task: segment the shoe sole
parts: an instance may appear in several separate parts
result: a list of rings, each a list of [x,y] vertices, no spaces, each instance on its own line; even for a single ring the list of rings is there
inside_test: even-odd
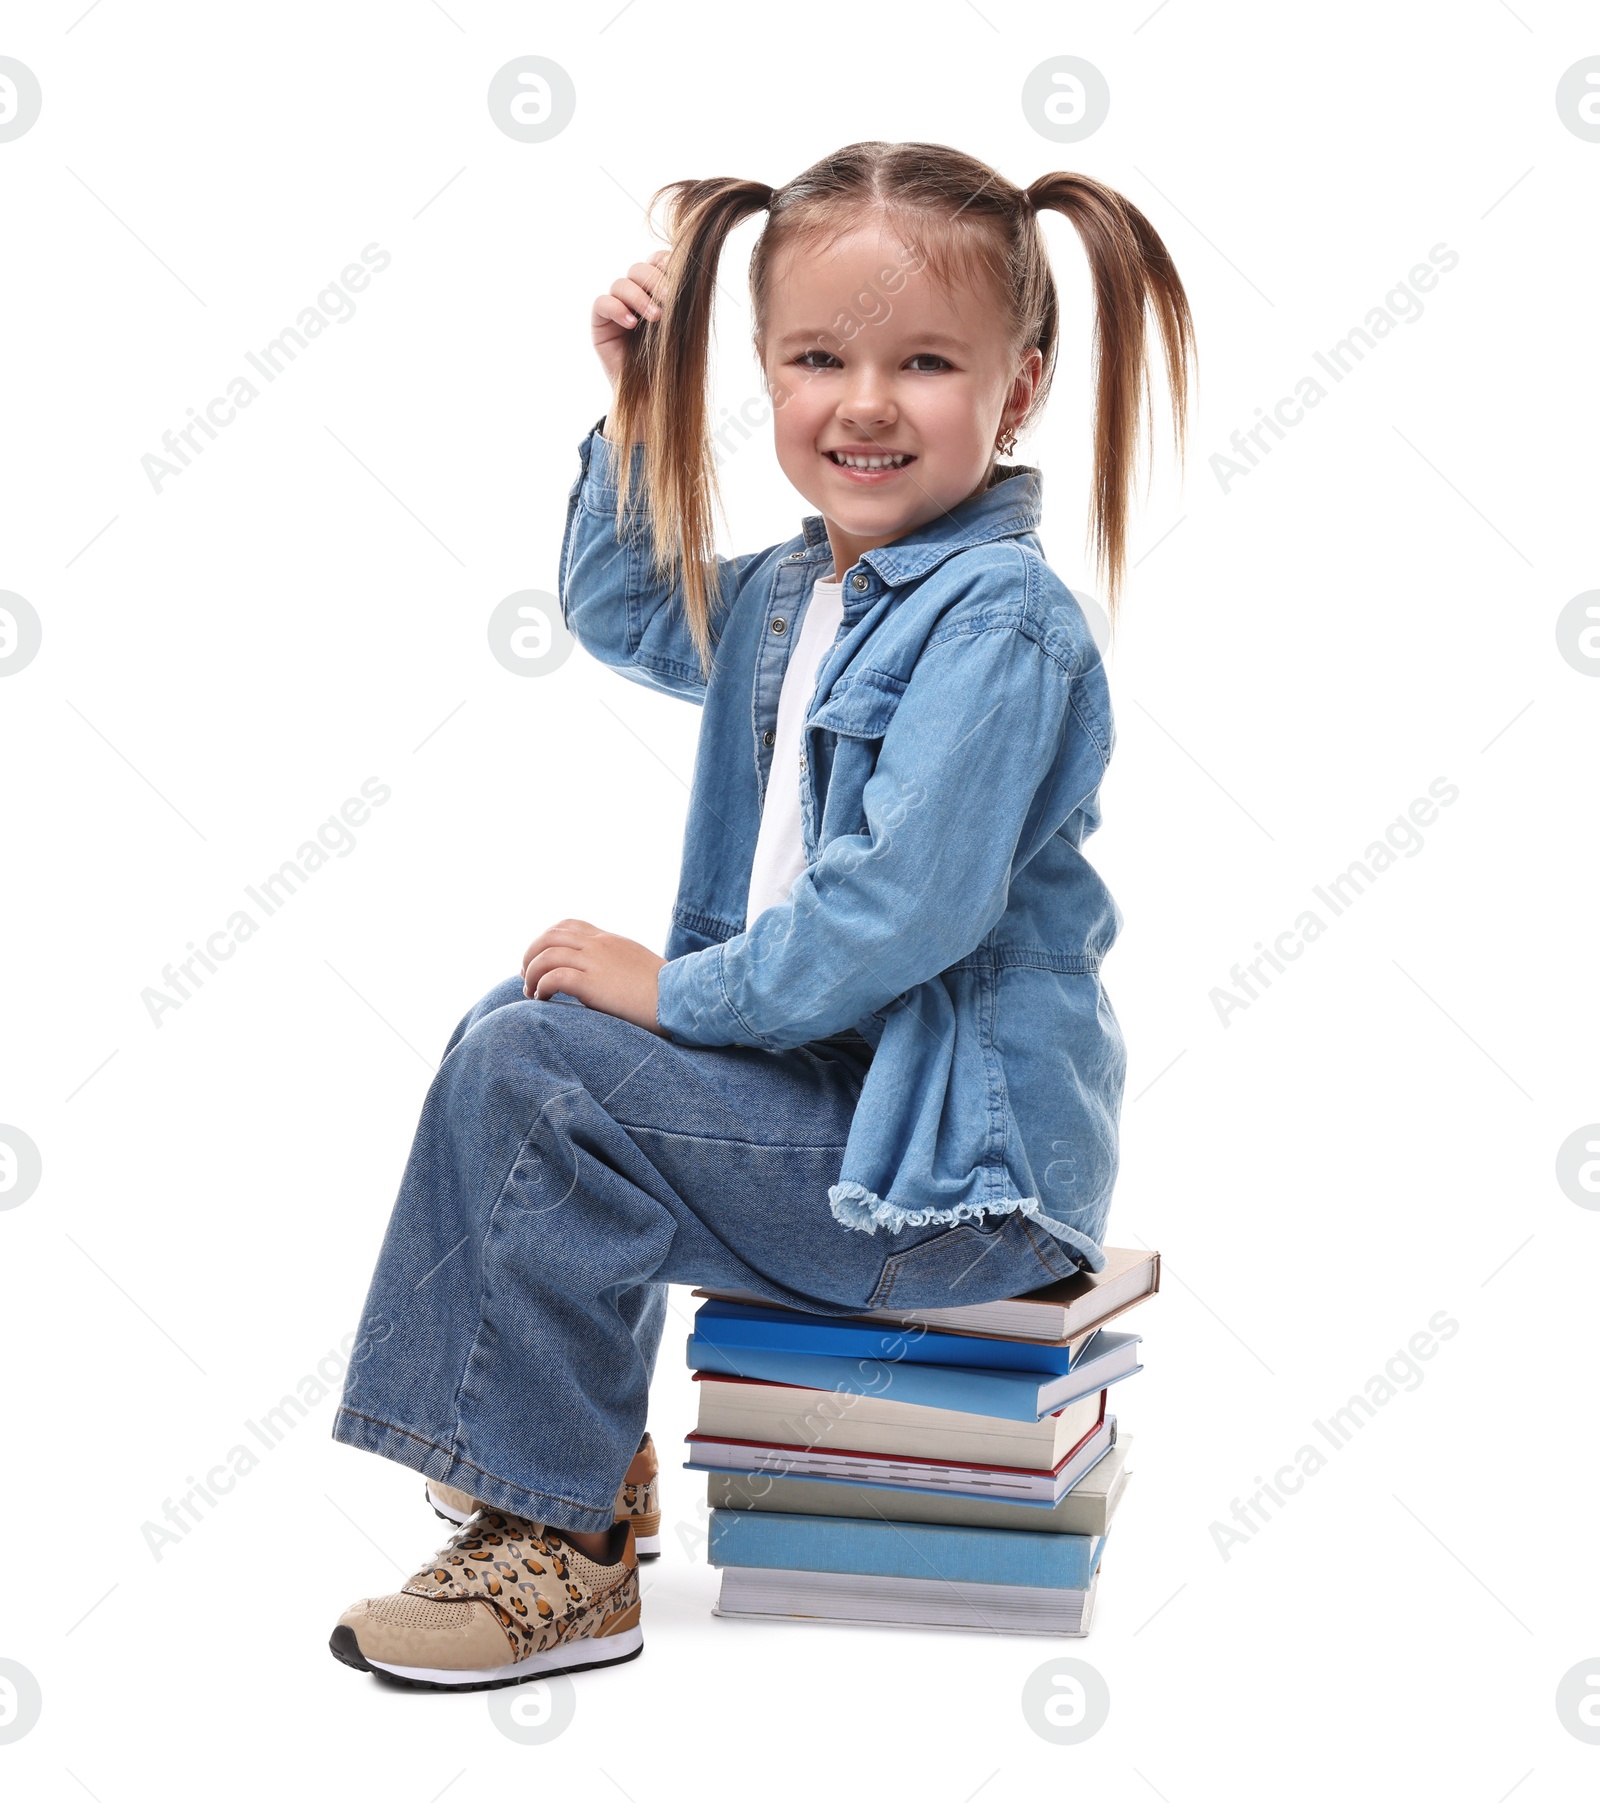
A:
[[[661,1555],[661,1539],[659,1533],[649,1536],[635,1536],[635,1549],[637,1558],[641,1561],[653,1560]],[[469,1517],[465,1515],[459,1515],[442,1507],[429,1489],[426,1493],[429,1503],[437,1517],[456,1526],[462,1525]]]
[[[366,1658],[351,1627],[342,1624],[334,1629],[329,1645],[334,1658],[349,1666],[401,1687],[458,1692],[494,1689],[571,1673],[625,1663],[637,1658],[643,1650],[642,1628],[636,1627],[602,1639],[555,1646],[517,1663],[483,1672],[459,1672],[439,1669],[402,1667]]]

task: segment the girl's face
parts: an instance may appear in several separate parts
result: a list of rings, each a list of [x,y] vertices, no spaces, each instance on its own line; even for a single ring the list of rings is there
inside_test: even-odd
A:
[[[776,453],[786,476],[827,522],[838,575],[864,551],[884,545],[933,520],[982,488],[988,475],[999,430],[1021,417],[1037,381],[1043,358],[1036,348],[1016,359],[1008,350],[1004,321],[992,293],[965,285],[947,288],[876,222],[861,226],[823,252],[801,247],[779,254],[770,275],[769,314],[759,352],[773,403]]]

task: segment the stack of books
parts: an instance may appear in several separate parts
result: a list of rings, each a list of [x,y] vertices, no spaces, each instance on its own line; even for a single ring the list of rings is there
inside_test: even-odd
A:
[[[687,1353],[700,1398],[686,1469],[708,1473],[709,1562],[723,1572],[716,1614],[1075,1635],[1088,1633],[1103,1548],[1128,1477],[1129,1441],[1106,1406],[1110,1387],[1139,1371],[1139,1337],[1105,1325],[1158,1291],[1159,1253],[1107,1249],[1104,1271],[1066,1279],[1014,1299],[942,1309],[872,1310],[845,1319],[787,1310],[739,1291],[702,1289]]]

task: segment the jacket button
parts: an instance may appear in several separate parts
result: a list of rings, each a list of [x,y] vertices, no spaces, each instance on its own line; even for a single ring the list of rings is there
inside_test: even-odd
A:
[[[775,732],[769,729],[762,734],[762,741],[765,746],[770,747],[775,743]]]
[[[773,620],[771,624],[771,630],[776,634],[782,635],[786,630],[786,619],[779,617]]]
[[[852,585],[853,589],[859,592],[865,590],[869,585],[869,580],[865,574],[857,574],[852,579]]]

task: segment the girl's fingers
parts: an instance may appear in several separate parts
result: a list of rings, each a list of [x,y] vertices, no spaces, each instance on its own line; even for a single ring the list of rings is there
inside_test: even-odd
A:
[[[637,322],[637,317],[623,301],[611,295],[604,295],[597,298],[594,304],[592,324],[598,325],[612,323],[631,329]]]
[[[574,948],[567,947],[543,951],[526,964],[523,973],[524,990],[531,994],[536,985],[553,970],[559,968],[574,970]]]
[[[652,319],[661,317],[662,308],[652,297],[651,291],[637,281],[625,276],[620,278],[612,285],[611,294],[621,300],[634,311]]]
[[[533,973],[548,967],[552,960],[564,959],[570,962],[580,951],[575,944],[552,945],[546,939],[535,943],[523,957],[522,972],[525,980]]]
[[[651,254],[650,259],[633,264],[626,275],[617,279],[608,294],[596,298],[592,314],[592,326],[597,329],[609,323],[631,331],[640,317],[655,319],[662,317],[662,309],[652,296],[662,280],[662,274],[670,252],[668,248],[661,248]]]
[[[522,970],[525,979],[530,965],[542,958],[547,960],[557,953],[570,959],[573,953],[580,951],[586,940],[594,938],[598,930],[588,923],[574,920],[565,920],[548,929],[532,941],[523,955]]]
[[[530,989],[550,967],[562,963],[572,963],[572,946],[564,945],[559,950],[548,948],[532,957],[523,958],[523,986]]]
[[[541,936],[529,945],[522,957],[521,964],[521,971],[526,979],[530,965],[547,949],[549,942],[549,934]]]
[[[569,966],[555,965],[541,973],[538,980],[528,992],[530,999],[546,999],[557,990],[576,995],[578,985],[582,983],[582,973]]]

